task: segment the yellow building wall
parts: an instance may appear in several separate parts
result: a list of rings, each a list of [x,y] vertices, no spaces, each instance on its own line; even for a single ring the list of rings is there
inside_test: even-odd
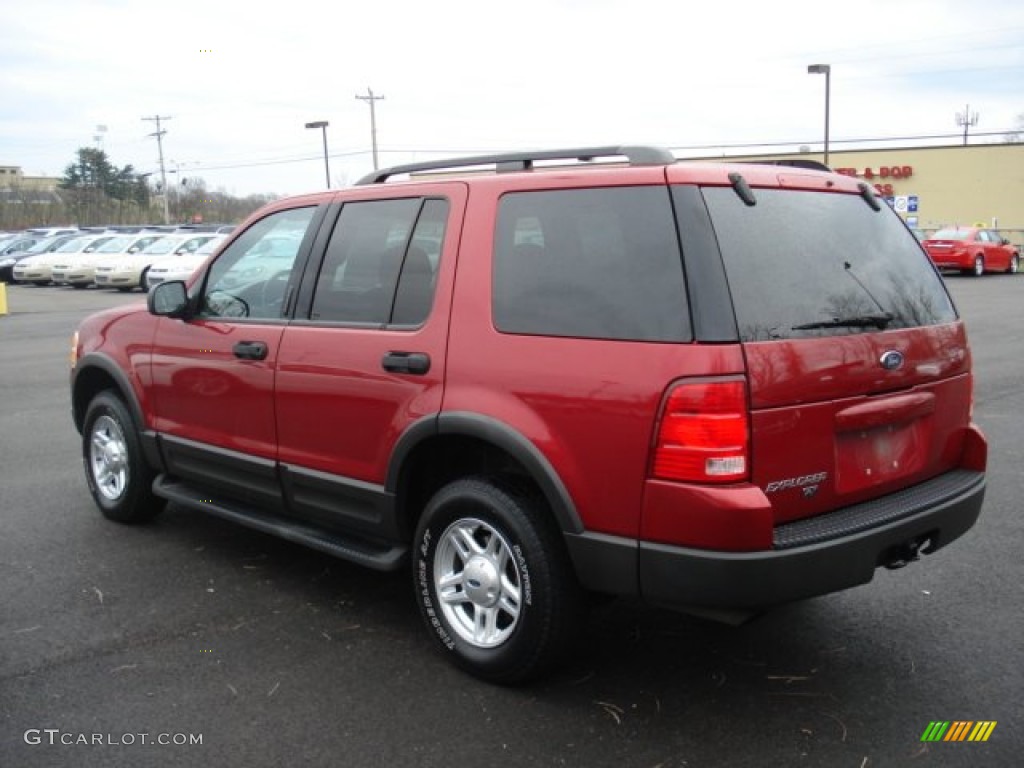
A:
[[[985,226],[1011,231],[1010,238],[1020,243],[1024,229],[1024,143],[1005,144],[830,151],[829,164],[834,170],[852,169],[856,176],[871,184],[892,186],[884,192],[896,196],[918,196],[918,212],[900,213],[904,216],[918,216],[917,226],[926,230],[934,230],[947,225],[975,225],[983,222]],[[741,159],[745,160],[801,158],[822,161],[822,153],[807,153],[746,156],[739,158],[706,158],[710,160]],[[910,176],[903,175],[902,170],[908,167],[913,170]],[[899,179],[890,171],[895,168],[901,169]],[[887,169],[889,175],[882,177],[883,169]],[[865,177],[869,168],[873,178]]]
[[[52,192],[57,190],[60,179],[54,177],[24,176],[20,166],[0,166],[0,186],[7,187],[20,187],[27,190]]]

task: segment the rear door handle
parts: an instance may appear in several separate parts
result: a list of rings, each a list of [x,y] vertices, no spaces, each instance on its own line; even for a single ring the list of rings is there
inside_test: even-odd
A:
[[[393,352],[385,353],[382,362],[382,367],[387,371],[397,373],[404,373],[418,375],[424,375],[430,370],[430,356],[424,353],[406,352]]]
[[[242,341],[235,344],[233,348],[233,352],[235,356],[241,359],[262,360],[266,358],[268,354],[268,344],[258,341]]]

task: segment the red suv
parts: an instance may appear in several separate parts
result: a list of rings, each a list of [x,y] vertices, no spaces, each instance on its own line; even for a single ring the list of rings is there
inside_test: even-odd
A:
[[[966,333],[940,278],[899,218],[857,179],[802,167],[682,163],[655,147],[609,147],[493,156],[402,166],[374,173],[352,188],[276,201],[248,219],[190,282],[160,283],[142,306],[111,309],[84,320],[73,343],[72,399],[89,489],[105,516],[121,522],[145,521],[172,500],[379,570],[408,568],[427,629],[451,660],[484,679],[510,683],[541,673],[570,648],[582,624],[587,592],[632,596],[704,615],[736,615],[869,582],[878,566],[898,567],[949,544],[976,523],[985,490],[986,441],[971,421],[972,375]]]

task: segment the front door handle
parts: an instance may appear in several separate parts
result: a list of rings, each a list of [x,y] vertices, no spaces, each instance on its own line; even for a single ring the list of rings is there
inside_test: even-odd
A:
[[[233,348],[233,352],[235,356],[241,359],[262,360],[266,358],[268,354],[268,344],[258,341],[242,341],[235,344]]]
[[[430,368],[430,356],[424,353],[396,352],[392,351],[385,354],[382,361],[382,367],[388,372],[422,375],[426,374]]]

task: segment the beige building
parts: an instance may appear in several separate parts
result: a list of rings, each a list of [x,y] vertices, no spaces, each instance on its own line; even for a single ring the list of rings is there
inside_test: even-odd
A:
[[[34,176],[28,176],[24,175],[20,166],[9,166],[0,165],[0,187],[18,187],[27,190],[46,192],[52,192],[56,191],[59,179],[54,177]]]
[[[1002,231],[1006,237],[1018,243],[1024,242],[1024,143],[829,151],[829,164],[834,170],[854,176],[871,184],[891,201],[895,208],[910,224],[929,232],[948,225],[982,225]],[[806,159],[822,161],[822,153],[809,153],[760,155],[729,159],[757,160],[766,159]]]

